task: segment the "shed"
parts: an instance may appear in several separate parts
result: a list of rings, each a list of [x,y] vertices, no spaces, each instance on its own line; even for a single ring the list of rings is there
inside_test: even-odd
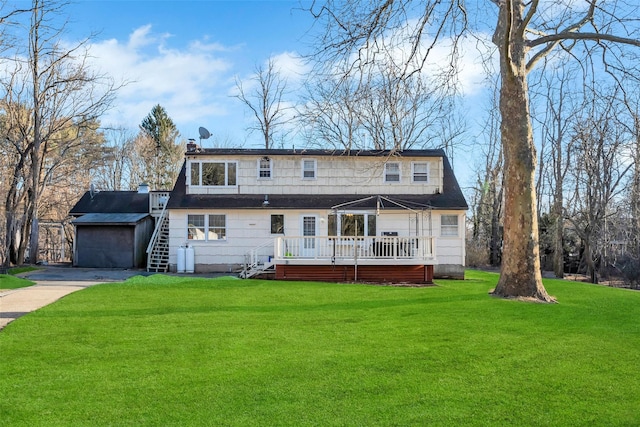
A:
[[[147,213],[88,213],[72,221],[76,237],[74,244],[74,266],[81,267],[104,268],[143,268],[146,264],[146,248],[152,234],[154,226],[153,218]]]

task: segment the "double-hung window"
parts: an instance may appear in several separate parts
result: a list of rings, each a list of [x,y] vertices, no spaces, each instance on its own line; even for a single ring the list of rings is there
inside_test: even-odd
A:
[[[235,186],[237,181],[237,163],[228,161],[203,161],[199,162],[191,162],[190,171],[191,172],[190,185],[195,186]]]
[[[226,215],[220,214],[211,214],[207,215],[201,214],[189,214],[187,217],[187,236],[188,240],[215,241],[226,240]]]
[[[400,164],[396,162],[386,162],[384,169],[384,182],[400,182]]]
[[[302,159],[302,179],[313,180],[311,179],[316,179],[317,163],[315,159]]]
[[[270,179],[272,176],[272,160],[268,157],[263,157],[258,160],[258,179]]]
[[[429,164],[426,162],[413,162],[412,165],[412,181],[416,183],[428,183],[429,179]]]
[[[459,233],[458,220],[458,215],[441,215],[441,237],[458,237]]]

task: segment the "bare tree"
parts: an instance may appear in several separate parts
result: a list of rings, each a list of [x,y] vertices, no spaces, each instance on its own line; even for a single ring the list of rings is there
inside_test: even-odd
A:
[[[334,80],[331,75],[307,87],[308,95],[298,113],[307,139],[310,145],[315,145],[325,148],[342,149],[346,151],[367,148],[366,137],[361,125],[360,113],[361,107],[357,87],[351,79],[344,79],[340,81]]]
[[[236,78],[236,85],[238,93],[235,97],[251,110],[255,120],[255,124],[249,127],[250,131],[259,131],[263,138],[266,149],[274,148],[275,137],[278,132],[283,132],[286,124],[291,120],[287,113],[289,109],[284,101],[287,82],[276,68],[275,61],[271,57],[265,66],[257,66],[249,85]]]
[[[477,184],[474,190],[474,203],[472,203],[472,214],[473,228],[469,245],[473,245],[475,249],[486,253],[486,262],[492,266],[500,266],[502,254],[502,223],[503,201],[502,170],[503,166],[502,151],[500,145],[499,125],[500,121],[497,105],[498,87],[494,84],[494,91],[487,109],[488,116],[482,129],[480,140],[486,140],[481,145],[483,156],[483,162],[477,173]]]
[[[594,57],[598,51],[605,71],[630,75],[629,56],[622,57],[622,46],[640,46],[638,34],[638,6],[620,1],[586,0],[584,8],[535,0],[492,0],[498,14],[493,36],[500,65],[500,87],[501,143],[505,161],[504,176],[505,205],[504,218],[504,253],[500,277],[493,294],[502,297],[522,297],[548,302],[555,301],[547,293],[542,283],[539,253],[537,205],[535,190],[536,151],[533,138],[528,89],[528,73],[543,59],[561,47],[561,51]],[[312,12],[326,23],[327,30],[320,42],[318,57],[325,61],[336,55],[356,68],[375,59],[390,30],[400,31],[407,76],[424,68],[436,44],[446,41],[452,48],[450,53],[451,65],[441,71],[446,79],[456,72],[455,59],[459,53],[458,42],[468,25],[468,11],[463,0],[448,2],[428,0],[417,5],[408,0],[383,0],[374,2],[327,2],[322,6],[312,7]],[[584,50],[578,53],[577,44]]]
[[[134,190],[136,183],[131,182],[130,177],[132,154],[134,151],[134,138],[129,131],[123,128],[105,130],[105,138],[104,153],[99,164],[92,170],[91,179],[97,188],[104,190],[118,191],[125,190]]]
[[[555,276],[561,279],[564,275],[564,198],[565,177],[572,165],[572,154],[570,140],[571,127],[575,122],[577,113],[582,110],[583,103],[575,101],[576,90],[581,90],[583,83],[574,81],[576,74],[567,65],[553,68],[547,73],[541,73],[536,96],[540,99],[539,103],[534,102],[534,106],[538,106],[541,111],[537,114],[539,125],[541,147],[549,147],[545,150],[541,148],[537,192],[537,197],[539,205],[544,192],[545,183],[550,187],[549,218],[552,229],[551,243],[553,251],[553,268]],[[540,215],[541,208],[539,206],[538,211]]]
[[[23,122],[15,124],[22,138],[24,162],[28,167],[23,183],[26,193],[20,245],[17,261],[23,262],[26,241],[30,240],[29,259],[34,264],[38,259],[38,222],[42,193],[47,184],[47,156],[55,147],[76,142],[85,129],[95,125],[95,121],[110,105],[117,89],[111,80],[92,71],[88,65],[87,38],[70,48],[60,43],[65,24],[56,25],[56,19],[62,15],[65,2],[34,0],[29,21],[24,23],[26,33],[22,46],[26,46],[26,52],[17,48],[8,52],[13,55],[7,60],[15,66],[3,81],[5,107],[27,111],[28,115],[18,117]],[[18,165],[22,155],[18,155]]]
[[[567,216],[583,243],[583,258],[588,275],[593,283],[598,283],[598,272],[602,263],[606,261],[606,254],[611,238],[607,225],[611,218],[619,216],[616,200],[622,195],[627,174],[634,166],[623,157],[630,139],[626,127],[622,123],[624,112],[614,94],[607,98],[602,97],[589,103],[590,108],[584,111],[584,115],[573,130],[573,142],[576,163],[571,171],[573,189],[570,200],[567,204]]]

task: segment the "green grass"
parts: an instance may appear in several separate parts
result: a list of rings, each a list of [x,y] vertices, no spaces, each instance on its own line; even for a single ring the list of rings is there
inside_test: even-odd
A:
[[[6,275],[0,274],[0,290],[15,289],[34,285],[34,282],[11,275],[11,271],[10,274]]]
[[[31,271],[38,270],[38,268],[31,266],[24,266],[22,267],[14,267],[9,269],[6,275],[0,273],[0,290],[7,290],[20,288],[34,285],[36,283],[22,278],[14,277],[18,274]]]
[[[16,275],[21,273],[34,271],[39,270],[39,268],[32,266],[21,266],[19,267],[13,267],[8,270],[8,274],[11,275]]]
[[[223,279],[187,279],[163,276],[135,277],[124,283],[99,285],[70,295],[56,303],[16,320],[0,332],[0,426],[198,425],[207,426],[371,426],[375,425],[498,426],[627,426],[640,424],[640,293],[573,282],[546,280],[547,290],[561,302],[550,306],[491,298],[487,293],[496,284],[496,274],[468,272],[466,281],[441,281],[437,287],[415,288]]]

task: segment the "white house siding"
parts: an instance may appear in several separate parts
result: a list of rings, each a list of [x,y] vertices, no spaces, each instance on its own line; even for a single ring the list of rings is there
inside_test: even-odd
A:
[[[170,214],[170,265],[174,271],[177,263],[177,252],[179,247],[188,243],[194,248],[196,271],[201,272],[212,271],[231,272],[241,267],[245,259],[245,255],[258,246],[267,245],[265,256],[272,253],[272,245],[276,236],[270,233],[270,220],[272,214],[284,214],[284,227],[286,236],[301,236],[301,219],[303,215],[315,215],[317,219],[317,236],[328,236],[328,215],[333,212],[324,209],[315,211],[263,209],[245,210],[181,210],[171,209]],[[377,219],[377,235],[387,232],[397,232],[399,236],[416,236],[415,226],[417,217],[419,235],[430,236],[439,236],[441,213],[458,215],[460,230],[458,237],[437,237],[436,263],[456,267],[456,272],[464,268],[464,211],[432,211],[416,212],[403,210],[381,209]],[[187,214],[226,214],[226,240],[209,242],[193,240],[187,240]],[[348,210],[353,213],[376,212],[365,210]]]
[[[434,269],[434,275],[437,277],[443,277],[464,278],[465,254],[465,231],[466,213],[463,211],[455,211],[439,211],[433,217],[434,231],[434,235],[438,237],[436,241],[436,246],[437,250],[436,255],[438,262]],[[458,237],[442,236],[442,226],[441,219],[443,215],[454,215],[458,217]]]
[[[400,181],[391,183],[384,182],[384,159],[376,157],[368,158],[361,158],[334,156],[271,156],[272,166],[272,178],[258,178],[258,160],[261,156],[242,156],[187,156],[187,194],[336,194],[336,188],[340,188],[343,193],[368,195],[373,194],[432,194],[442,190],[443,161],[441,157],[426,158],[422,157],[393,157],[388,161],[401,163]],[[190,186],[190,162],[213,161],[237,161],[237,185],[230,187],[218,187]],[[427,183],[412,183],[412,162],[429,162],[429,179]],[[316,179],[302,179],[302,159],[317,160]]]

